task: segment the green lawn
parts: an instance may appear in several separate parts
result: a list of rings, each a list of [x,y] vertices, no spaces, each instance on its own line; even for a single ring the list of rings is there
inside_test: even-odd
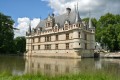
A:
[[[38,74],[37,75],[27,74],[20,76],[14,76],[16,75],[13,76],[12,74],[4,72],[5,73],[1,73],[0,76],[0,80],[116,80],[120,80],[120,79],[118,79],[118,77],[111,75],[110,75],[106,73],[99,72],[95,73],[97,72],[86,73],[72,74],[70,74],[58,76],[50,77],[52,76],[46,76]]]

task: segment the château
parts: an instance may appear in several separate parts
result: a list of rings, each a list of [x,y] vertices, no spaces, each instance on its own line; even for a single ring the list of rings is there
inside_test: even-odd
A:
[[[31,31],[31,26],[29,26],[29,30],[26,33],[26,51],[27,51],[25,55],[28,56],[33,56],[50,57],[60,57],[75,58],[88,57],[92,57],[94,56],[95,42],[95,29],[92,25],[91,18],[89,18],[89,22],[82,21],[82,20],[79,13],[78,8],[74,8],[76,9],[72,11],[71,8],[66,8],[66,13],[65,13],[61,15],[55,16],[54,14],[50,15],[50,13],[47,18],[43,20],[41,20],[37,26],[33,29]]]

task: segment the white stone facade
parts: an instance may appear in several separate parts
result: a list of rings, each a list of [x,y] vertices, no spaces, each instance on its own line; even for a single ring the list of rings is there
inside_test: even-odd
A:
[[[62,27],[56,24],[54,20],[55,18],[50,16],[49,15],[47,20],[45,20],[45,25],[39,29],[36,29],[32,30],[31,34],[28,34],[27,32],[26,39],[26,51],[27,51],[26,55],[29,56],[36,56],[53,57],[65,57],[74,58],[89,57],[93,57],[93,55],[95,47],[95,29],[93,28],[89,28],[89,26],[81,21],[76,23],[76,22],[72,24],[71,22],[65,21]],[[40,30],[41,29],[43,30]]]

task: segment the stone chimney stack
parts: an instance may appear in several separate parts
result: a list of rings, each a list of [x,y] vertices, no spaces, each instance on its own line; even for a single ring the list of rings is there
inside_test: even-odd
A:
[[[52,13],[52,17],[54,17],[54,13]]]
[[[68,16],[70,14],[71,10],[71,8],[66,8],[67,14]]]

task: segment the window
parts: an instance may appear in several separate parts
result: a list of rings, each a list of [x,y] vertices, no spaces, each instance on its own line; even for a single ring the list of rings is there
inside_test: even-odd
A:
[[[70,67],[66,66],[65,71],[67,73],[69,73],[69,68]]]
[[[34,68],[34,63],[32,63],[31,67]]]
[[[55,29],[55,32],[57,32],[57,26]]]
[[[46,36],[45,38],[45,42],[47,42],[51,41],[51,36]]]
[[[69,38],[69,33],[67,33],[66,36],[66,40],[70,39]]]
[[[55,44],[55,49],[58,49],[58,44]]]
[[[58,35],[56,35],[56,41],[58,41]]]
[[[32,50],[34,50],[34,45],[32,45]]]
[[[45,44],[45,49],[47,50],[51,49],[51,44],[47,44],[46,46]]]
[[[40,65],[39,62],[37,67],[40,68]]]
[[[85,34],[84,39],[87,40],[87,34]]]
[[[68,24],[65,24],[65,30],[69,29],[68,28]]]
[[[48,27],[50,27],[50,23],[48,23]]]
[[[50,70],[51,69],[51,65],[49,64],[44,64],[44,69],[46,70]]]
[[[40,45],[38,45],[38,50],[40,50]]]
[[[50,21],[49,23],[48,21],[46,24],[46,27],[50,27],[51,25]]]
[[[58,72],[58,65],[55,65],[55,71]]]
[[[35,40],[34,39],[33,37],[33,44]]]
[[[49,36],[47,36],[47,43],[49,40]]]
[[[78,38],[80,38],[80,31],[78,34]]]
[[[66,43],[66,49],[69,49],[69,43]]]
[[[45,42],[47,42],[47,37],[45,37]]]
[[[38,41],[39,43],[41,38],[39,36]]]
[[[85,49],[87,49],[87,43],[85,43]]]
[[[79,23],[79,28],[81,26]]]

